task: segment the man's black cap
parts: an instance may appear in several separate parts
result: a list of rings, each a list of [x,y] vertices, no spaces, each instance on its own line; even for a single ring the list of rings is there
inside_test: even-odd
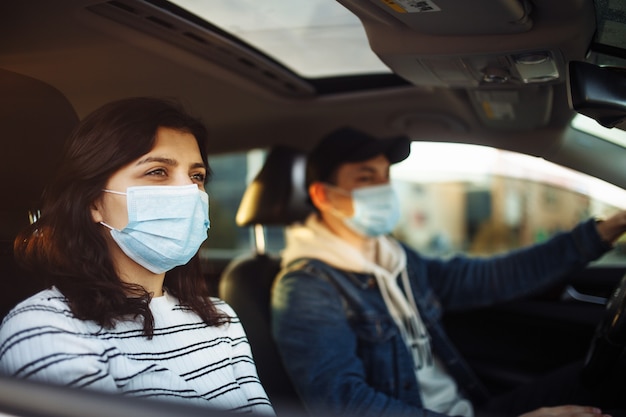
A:
[[[399,162],[407,158],[410,152],[410,146],[411,140],[405,136],[400,136],[389,138],[377,138],[355,129],[348,127],[343,127],[332,132],[323,138],[309,154],[307,160],[306,187],[317,181],[324,182],[328,181],[338,167],[344,163],[359,162],[367,160],[381,154],[385,155],[391,164]]]

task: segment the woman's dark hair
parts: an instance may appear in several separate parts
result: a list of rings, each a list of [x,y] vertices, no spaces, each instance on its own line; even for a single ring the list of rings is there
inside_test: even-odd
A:
[[[16,258],[21,265],[43,276],[64,294],[74,315],[80,319],[94,321],[107,328],[114,326],[116,321],[143,318],[144,335],[152,337],[154,320],[149,308],[150,294],[141,286],[123,282],[117,274],[101,226],[94,222],[90,210],[110,177],[121,168],[149,152],[153,148],[158,127],[167,127],[193,134],[197,141],[203,161],[208,169],[207,152],[207,130],[199,120],[187,114],[177,102],[171,100],[143,97],[120,100],[106,104],[89,115],[77,126],[68,139],[58,172],[44,192],[42,214],[39,220],[18,235],[14,244]],[[201,270],[199,258],[197,253],[188,264],[174,268],[166,273],[164,286],[184,305],[196,312],[208,325],[215,326],[228,322],[227,316],[219,312],[208,298],[210,294]]]

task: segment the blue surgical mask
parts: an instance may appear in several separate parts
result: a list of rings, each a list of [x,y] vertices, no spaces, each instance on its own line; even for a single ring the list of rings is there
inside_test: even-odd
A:
[[[122,230],[115,229],[104,222],[100,223],[110,229],[111,235],[123,252],[137,263],[156,274],[168,271],[177,266],[186,264],[197,252],[201,244],[207,237],[207,231],[210,225],[208,214],[209,209],[207,193],[199,189],[196,184],[182,186],[139,186],[129,187],[126,193],[109,190],[103,191],[116,194],[127,195],[128,223]]]
[[[354,213],[352,217],[344,218],[344,223],[350,228],[356,232],[364,236],[374,237],[391,233],[400,218],[400,206],[398,197],[393,187],[388,183],[381,185],[368,186],[355,189],[350,193],[352,198]]]

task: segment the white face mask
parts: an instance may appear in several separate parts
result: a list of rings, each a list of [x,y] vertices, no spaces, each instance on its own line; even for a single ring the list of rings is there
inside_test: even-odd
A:
[[[331,187],[342,191],[351,195],[354,211],[353,216],[344,218],[344,223],[352,230],[364,236],[374,237],[391,233],[400,218],[400,206],[398,197],[391,184],[387,184],[362,187],[354,190],[350,193],[335,186]]]
[[[208,194],[194,184],[183,186],[141,186],[129,187],[126,193],[108,190],[103,191],[115,194],[127,195],[128,223],[124,229],[118,230],[103,222],[100,223],[110,229],[113,238],[125,254],[139,264],[156,274],[168,271],[177,266],[186,264],[196,253],[202,243],[207,237],[207,231],[210,225],[208,215]]]

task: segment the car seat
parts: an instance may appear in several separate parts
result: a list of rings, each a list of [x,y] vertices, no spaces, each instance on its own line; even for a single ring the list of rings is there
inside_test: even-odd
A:
[[[220,280],[219,294],[237,313],[246,331],[260,378],[278,414],[286,411],[291,415],[304,410],[286,373],[271,335],[270,293],[273,282],[280,269],[280,258],[266,253],[264,238],[264,225],[287,225],[302,220],[311,212],[305,186],[305,154],[295,149],[284,146],[276,146],[270,151],[263,167],[245,191],[236,215],[236,221],[239,226],[249,226],[255,228],[255,253],[235,258],[225,269]]]
[[[0,276],[4,283],[0,296],[0,320],[18,302],[43,288],[43,283],[31,276],[16,265],[13,254],[13,240],[20,229],[38,216],[42,192],[61,155],[64,141],[79,120],[75,111],[63,94],[49,85],[35,79],[0,68],[0,147],[3,161],[0,165],[0,174],[3,179],[0,184]]]

